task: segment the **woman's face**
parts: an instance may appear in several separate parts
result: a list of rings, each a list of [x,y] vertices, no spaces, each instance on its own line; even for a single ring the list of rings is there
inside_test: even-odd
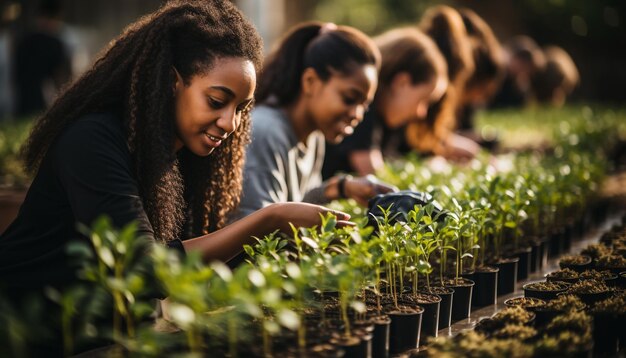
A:
[[[184,146],[198,156],[207,156],[216,148],[222,145],[223,141],[238,128],[241,122],[242,113],[251,105],[256,84],[256,73],[253,63],[247,59],[230,57],[216,59],[209,70],[192,76],[186,85],[177,71],[175,89],[176,133],[175,149],[179,150]]]
[[[310,123],[310,127],[315,130],[320,130],[328,141],[332,143],[339,143],[344,137],[353,133],[355,127],[362,121],[364,113],[375,95],[377,84],[377,68],[372,65],[363,65],[357,67],[351,74],[347,75],[336,72],[332,74],[328,80],[323,81],[315,74],[311,85],[305,91],[305,97],[308,101],[307,105]],[[306,70],[315,72],[310,68]]]
[[[429,105],[435,101],[439,100],[443,95],[447,86],[445,79],[434,79],[428,82],[413,84],[408,73],[399,73],[397,78],[392,81],[388,99],[385,106],[381,111],[384,115],[386,125],[390,128],[400,128],[411,122],[425,118],[427,114]]]

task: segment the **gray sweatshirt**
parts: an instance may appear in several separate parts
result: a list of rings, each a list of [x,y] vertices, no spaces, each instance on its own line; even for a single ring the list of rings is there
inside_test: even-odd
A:
[[[231,218],[231,221],[244,217],[259,209],[272,203],[292,201],[299,202],[324,203],[321,172],[325,150],[325,141],[321,132],[315,131],[308,136],[306,143],[298,142],[295,132],[284,110],[263,105],[255,107],[252,113],[252,143],[248,146],[244,171],[243,192],[242,199],[239,207]]]

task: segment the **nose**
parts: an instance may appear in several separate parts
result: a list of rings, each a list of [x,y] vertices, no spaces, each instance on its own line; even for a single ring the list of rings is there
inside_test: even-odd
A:
[[[360,122],[363,118],[365,111],[365,106],[362,104],[357,104],[359,105],[352,106],[349,115],[351,119],[351,123],[355,121]]]
[[[228,107],[221,113],[216,123],[217,127],[221,129],[221,130],[228,135],[234,132],[239,125],[240,121],[241,114],[237,112],[235,107],[232,108]]]
[[[418,118],[419,119],[423,119],[427,116],[428,112],[428,103],[421,103],[417,106],[416,110],[416,114]]]

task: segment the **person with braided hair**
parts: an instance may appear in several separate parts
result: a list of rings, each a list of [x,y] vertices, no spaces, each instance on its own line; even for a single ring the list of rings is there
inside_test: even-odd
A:
[[[102,215],[108,215],[116,228],[137,221],[139,234],[146,235],[181,252],[200,251],[204,261],[217,260],[227,261],[243,250],[243,245],[254,243],[253,236],[261,237],[276,230],[291,232],[290,225],[309,227],[320,224],[320,214],[335,213],[340,225],[351,225],[348,215],[316,205],[300,203],[277,203],[254,213],[236,223],[226,226],[226,217],[238,204],[242,187],[242,172],[246,145],[249,140],[250,115],[258,72],[262,61],[262,43],[257,31],[228,0],[203,0],[199,1],[172,1],[129,26],[87,72],[62,93],[52,106],[36,123],[23,149],[25,167],[35,176],[18,216],[0,238],[0,286],[17,299],[24,292],[41,292],[47,286],[62,288],[75,283],[77,267],[67,257],[66,246],[71,240],[84,239],[76,228],[77,223],[88,225]]]
[[[322,182],[322,167],[324,160],[325,141],[335,143],[350,135],[361,120],[376,91],[380,64],[380,53],[369,37],[355,28],[327,23],[311,22],[298,25],[290,30],[269,57],[260,78],[256,98],[259,105],[253,111],[252,143],[248,149],[244,173],[244,189],[241,203],[232,220],[243,217],[265,206],[278,202],[297,201],[321,204],[340,198],[352,198],[363,206],[373,196],[395,190],[390,186],[382,183],[373,177],[353,177],[346,175],[338,175]]]

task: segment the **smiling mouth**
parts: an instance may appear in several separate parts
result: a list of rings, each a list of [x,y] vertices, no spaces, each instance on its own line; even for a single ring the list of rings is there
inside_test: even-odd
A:
[[[221,145],[222,141],[227,138],[220,136],[215,136],[207,132],[205,132],[203,133],[208,140],[207,142],[208,146],[215,148]]]
[[[222,137],[217,137],[205,132],[205,135],[215,142],[219,142],[225,139],[227,139]]]

